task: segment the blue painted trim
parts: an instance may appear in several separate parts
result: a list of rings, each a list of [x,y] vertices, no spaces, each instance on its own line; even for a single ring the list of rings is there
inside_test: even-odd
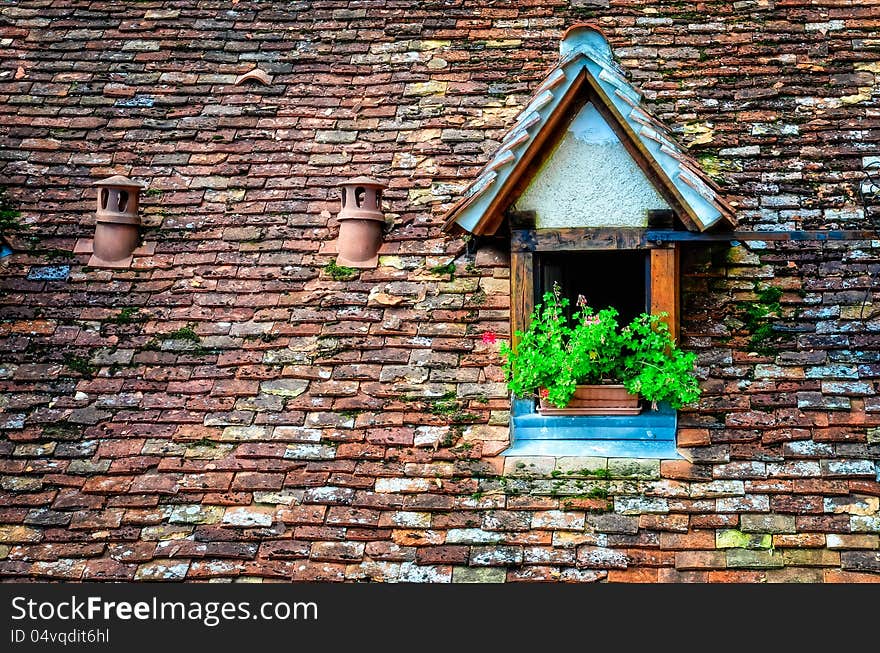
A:
[[[697,233],[686,231],[647,229],[644,235],[645,242],[652,243],[675,242],[729,242],[734,245],[741,241],[814,241],[876,240],[876,232],[861,230],[823,230],[801,231],[732,231],[709,233]]]
[[[641,414],[632,416],[542,416],[535,411],[535,402],[530,399],[513,398],[511,415],[511,445],[503,455],[588,456],[627,458],[653,458],[682,459],[676,448],[677,412],[667,404],[661,404],[657,410],[643,410]]]

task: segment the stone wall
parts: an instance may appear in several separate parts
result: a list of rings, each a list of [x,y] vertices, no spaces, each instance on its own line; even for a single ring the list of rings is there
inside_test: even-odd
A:
[[[877,242],[807,242],[693,249],[685,258],[683,343],[698,352],[705,395],[696,409],[682,414],[679,441],[690,462],[503,458],[509,405],[496,349],[480,335],[508,331],[508,262],[502,246],[483,242],[471,257],[464,239],[443,236],[440,217],[492,150],[556,55],[563,29],[580,20],[596,18],[655,113],[673,127],[728,191],[746,228],[870,227],[854,194],[863,163],[878,141],[876,12],[869,7],[766,2],[572,7],[564,2],[485,7],[483,3],[402,3],[24,2],[0,9],[0,172],[22,214],[0,295],[0,452],[0,573],[5,578],[142,579],[762,581],[880,581],[878,450]],[[89,269],[70,254],[75,239],[92,234],[93,181],[117,172],[147,183],[142,214],[157,252],[120,271]],[[335,237],[336,182],[358,173],[389,180],[388,209],[395,222],[378,269],[335,280],[323,247]],[[274,77],[269,87],[231,84],[255,64]]]

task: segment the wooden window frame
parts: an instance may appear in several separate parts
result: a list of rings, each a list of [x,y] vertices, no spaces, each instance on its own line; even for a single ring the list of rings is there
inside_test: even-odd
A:
[[[632,250],[649,250],[649,305],[651,314],[667,313],[666,321],[674,338],[678,341],[680,318],[680,256],[678,246],[674,243],[652,243],[646,239],[647,229],[635,228],[571,228],[567,229],[541,229],[515,230],[511,232],[511,338],[514,348],[518,341],[515,332],[527,330],[534,307],[535,273],[535,254],[545,252],[574,252]]]

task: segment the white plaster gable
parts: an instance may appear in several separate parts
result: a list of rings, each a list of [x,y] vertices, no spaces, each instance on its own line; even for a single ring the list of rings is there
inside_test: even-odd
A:
[[[647,211],[653,209],[670,209],[669,205],[658,192],[638,165],[629,154],[623,144],[592,103],[586,103],[572,121],[556,147],[544,162],[515,204],[517,210],[535,211],[537,228],[594,227],[647,227]]]

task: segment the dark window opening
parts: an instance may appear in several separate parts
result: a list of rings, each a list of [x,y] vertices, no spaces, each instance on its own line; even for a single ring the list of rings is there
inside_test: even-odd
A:
[[[552,290],[554,282],[559,284],[563,296],[569,299],[571,313],[576,310],[578,295],[583,295],[595,312],[613,305],[619,312],[618,322],[622,325],[628,324],[637,315],[650,310],[648,296],[649,257],[645,251],[616,251],[565,253],[541,253],[537,255],[535,270],[535,304],[542,302],[544,293]]]

